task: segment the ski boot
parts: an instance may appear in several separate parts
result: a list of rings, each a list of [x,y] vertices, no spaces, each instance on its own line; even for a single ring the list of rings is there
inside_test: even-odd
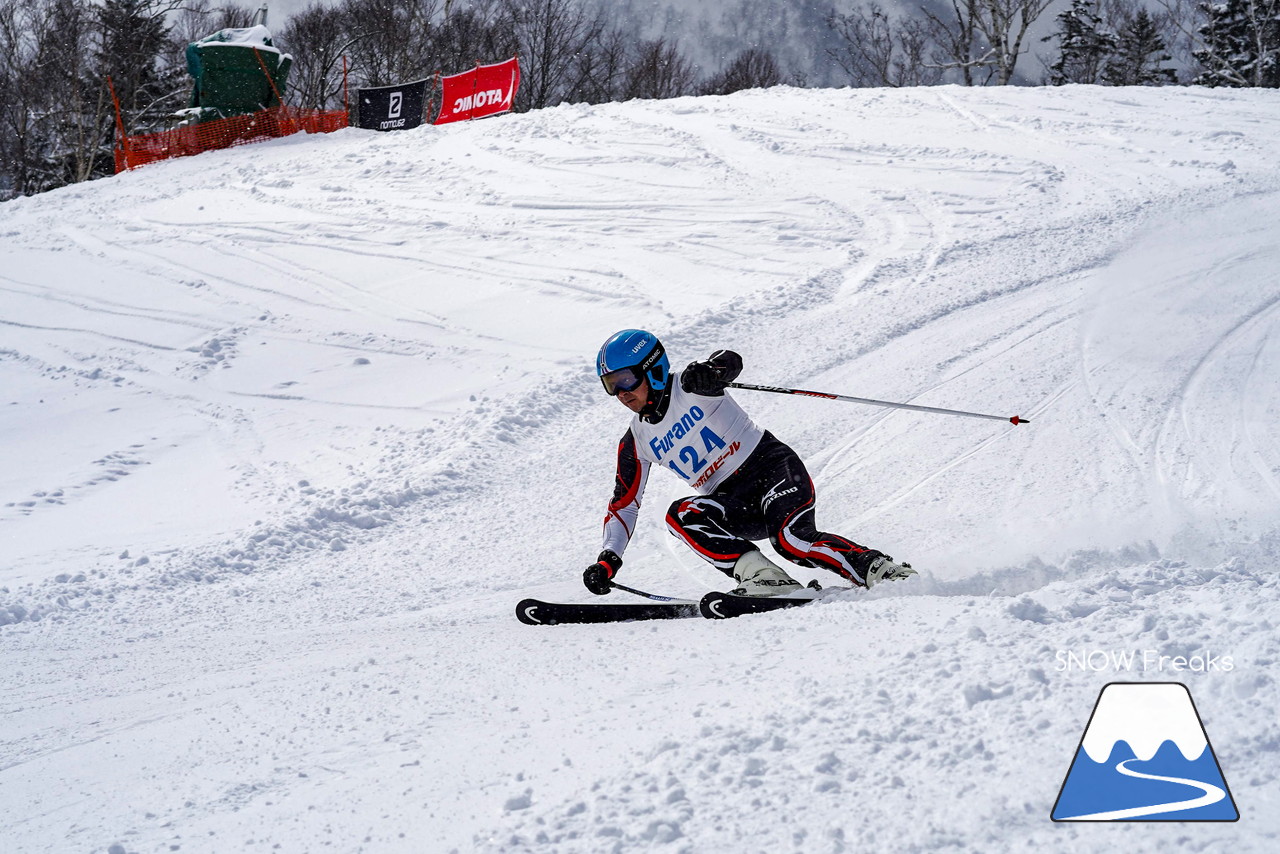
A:
[[[747,552],[737,559],[733,569],[733,575],[740,585],[730,592],[733,596],[775,596],[787,594],[803,588],[799,582],[789,576],[786,572],[771,561],[758,550],[754,549]]]
[[[907,563],[897,564],[890,556],[881,555],[872,561],[866,572],[865,585],[869,588],[882,581],[905,579],[918,573]]]

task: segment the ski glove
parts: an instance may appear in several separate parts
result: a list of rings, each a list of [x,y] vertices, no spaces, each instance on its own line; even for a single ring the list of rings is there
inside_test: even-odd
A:
[[[692,362],[681,373],[681,388],[687,393],[705,396],[722,396],[727,385],[735,379],[741,372],[743,365],[740,355],[735,352],[726,350],[718,350],[705,361]]]
[[[609,593],[611,589],[610,582],[622,565],[622,559],[611,550],[604,550],[600,554],[597,562],[588,567],[583,573],[583,581],[588,590],[598,595],[604,595]]]

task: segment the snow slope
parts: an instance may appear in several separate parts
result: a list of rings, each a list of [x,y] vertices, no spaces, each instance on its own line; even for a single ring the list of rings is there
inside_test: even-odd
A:
[[[1280,166],[1280,105],[1272,91],[1065,89],[773,90],[716,98],[576,107],[383,136],[355,130],[202,155],[0,206],[0,661],[0,807],[5,851],[526,851],[1205,850],[1272,851],[1278,843],[1280,552]],[[625,413],[600,392],[591,357],[608,334],[627,325],[658,331],[677,365],[725,346],[745,355],[744,380],[1027,417],[1027,427],[739,391],[754,417],[802,453],[819,489],[819,524],[915,563],[922,578],[798,610],[731,621],[544,628],[518,625],[512,607],[522,596],[587,601],[579,570],[594,557]],[[1047,817],[1102,685],[1132,679],[1185,681],[1243,816],[1236,824],[1053,825]],[[680,484],[655,472],[622,581],[686,597],[729,585],[664,534],[660,519]]]

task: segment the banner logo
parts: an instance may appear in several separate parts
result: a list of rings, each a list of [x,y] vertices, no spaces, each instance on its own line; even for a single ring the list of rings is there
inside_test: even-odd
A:
[[[427,80],[423,80],[382,87],[358,89],[358,126],[366,129],[384,131],[410,129],[420,126],[424,120]]]
[[[1102,689],[1050,816],[1056,821],[1237,821],[1240,816],[1188,689],[1181,683],[1143,682],[1108,684]]]
[[[500,114],[510,110],[520,81],[520,72],[518,59],[514,57],[506,62],[487,65],[479,65],[472,70],[441,78],[441,112],[434,123],[439,124]]]

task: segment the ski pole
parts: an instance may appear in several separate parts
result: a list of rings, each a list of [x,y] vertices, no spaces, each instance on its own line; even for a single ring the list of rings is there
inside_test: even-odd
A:
[[[646,598],[657,601],[670,602],[690,602],[693,600],[686,600],[673,597],[668,597],[649,593],[620,584],[614,581],[609,581],[610,587],[621,590]]]
[[[1010,422],[1015,425],[1030,423],[1029,419],[1022,418],[1017,415],[1010,417],[964,411],[870,399],[813,391],[790,388],[765,386],[745,383],[729,382],[729,388],[798,395],[906,410],[953,415]]]

